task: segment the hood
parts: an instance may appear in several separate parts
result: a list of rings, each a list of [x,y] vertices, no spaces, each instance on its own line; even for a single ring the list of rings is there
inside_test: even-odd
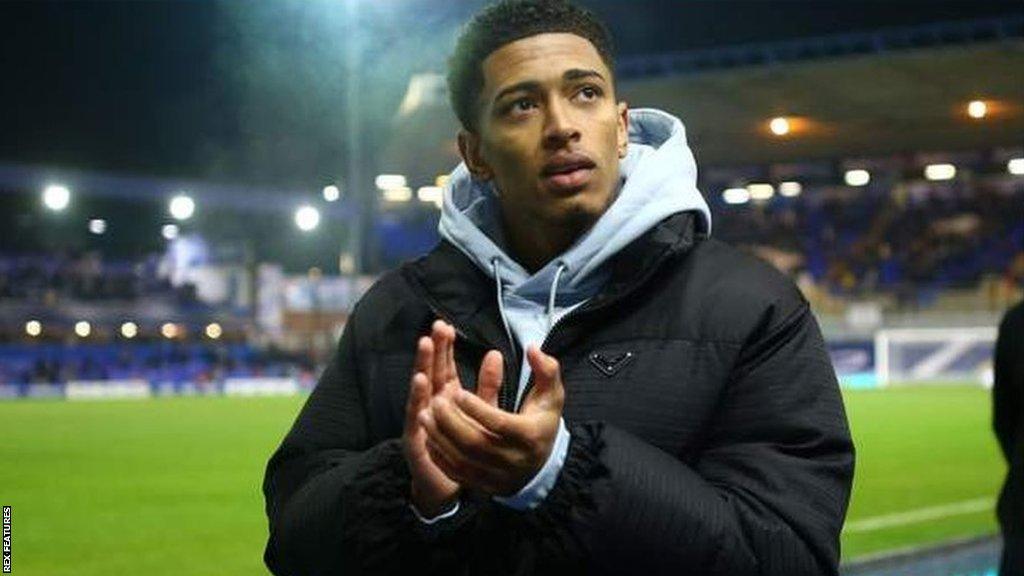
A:
[[[627,156],[620,161],[620,188],[616,198],[597,222],[566,251],[532,275],[504,251],[497,194],[490,182],[474,179],[463,162],[455,168],[444,191],[439,231],[441,236],[457,247],[486,273],[516,295],[534,301],[542,301],[554,287],[551,282],[558,274],[557,297],[559,302],[573,303],[592,294],[602,282],[601,266],[620,250],[669,215],[684,211],[696,211],[703,220],[704,228],[711,233],[710,209],[696,186],[697,172],[694,157],[686,141],[685,127],[678,118],[656,109],[636,109],[629,111],[629,144]]]

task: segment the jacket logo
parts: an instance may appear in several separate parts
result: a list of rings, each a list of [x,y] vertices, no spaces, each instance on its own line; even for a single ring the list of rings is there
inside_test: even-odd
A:
[[[589,361],[601,372],[608,377],[614,376],[617,372],[630,363],[635,356],[634,352],[629,351],[620,353],[612,353],[592,352],[588,357]]]

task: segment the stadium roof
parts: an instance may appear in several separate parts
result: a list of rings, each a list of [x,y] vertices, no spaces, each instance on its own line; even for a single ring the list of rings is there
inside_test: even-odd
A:
[[[283,185],[321,185],[324,178],[342,177],[350,139],[346,135],[345,53],[352,26],[372,49],[362,65],[363,140],[392,130],[388,121],[411,74],[442,70],[458,26],[486,0],[396,0],[360,3],[357,22],[347,22],[338,2],[265,2],[256,4],[229,1],[193,3],[28,2],[2,4],[0,45],[18,57],[5,71],[7,89],[1,96],[3,109],[16,110],[0,138],[0,162],[56,165],[61,167]],[[923,2],[742,1],[582,0],[609,23],[618,44],[623,75],[637,81],[625,94],[638,103],[661,105],[681,113],[698,137],[705,133],[705,117],[730,139],[743,140],[743,133],[724,129],[737,113],[761,114],[759,106],[791,109],[814,97],[801,82],[827,78],[833,66],[802,61],[705,72],[700,79],[665,75],[662,62],[673,62],[672,71],[689,55],[711,53],[725,56],[750,43],[802,42],[813,37],[876,33],[888,27],[917,27],[984,18],[1022,17],[1020,1],[942,0]],[[833,81],[851,105],[824,112],[874,112],[861,100],[854,101],[847,87],[889,102],[906,102],[899,90],[920,98],[926,84],[951,95],[954,87],[971,88],[964,76],[1005,82],[1021,78],[1021,69],[1003,74],[1012,61],[982,62],[983,54],[972,60],[907,64],[885,71],[885,83],[858,84],[845,75]],[[716,98],[740,86],[755,86],[764,93],[758,99],[737,95],[715,112],[695,97],[710,93]],[[715,136],[700,161],[719,160],[715,149],[733,150],[735,142]],[[376,162],[378,142],[364,142],[367,161]],[[841,56],[850,74],[857,74],[855,60],[864,56]],[[454,156],[446,151],[430,171],[449,166]],[[895,80],[902,72],[922,79],[922,86]],[[681,106],[665,99],[664,95],[694,95]],[[454,124],[445,124],[443,134],[449,139]],[[888,59],[882,68],[898,66]]]
[[[701,161],[713,164],[762,163],[819,158],[881,155],[906,151],[979,149],[1021,144],[1024,124],[1024,41],[1018,39],[972,46],[945,47],[782,64],[630,82],[623,87],[623,96],[636,105],[661,107],[682,117]],[[766,125],[775,116],[806,118],[804,129],[781,138],[771,134]],[[977,98],[989,102],[988,117],[976,121],[966,114],[967,103]]]
[[[682,117],[700,165],[764,164],[816,159],[870,157],[906,152],[977,150],[1021,145],[1024,132],[1024,36],[1013,37],[968,44],[915,47],[885,51],[727,67],[685,71],[670,75],[628,79],[620,83],[620,95],[634,107],[660,107]],[[459,126],[439,97],[430,108],[400,117],[392,140],[384,156],[386,162],[426,179],[432,167],[453,165],[458,159],[452,138]],[[778,138],[768,130],[768,121],[777,116],[790,117],[794,128],[791,134]],[[979,121],[968,117],[965,106],[976,98],[988,104],[988,115]]]

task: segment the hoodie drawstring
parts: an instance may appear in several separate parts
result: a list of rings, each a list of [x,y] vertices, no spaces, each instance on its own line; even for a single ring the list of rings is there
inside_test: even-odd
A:
[[[503,298],[503,288],[501,278],[499,271],[499,258],[495,257],[491,259],[492,268],[496,286],[496,296],[500,315],[507,335],[510,343],[514,349],[515,343],[505,312]],[[560,261],[556,269],[549,294],[547,310],[547,328],[549,332],[553,328],[554,322],[554,311],[559,281],[562,274],[568,267],[565,263]]]
[[[491,259],[496,286],[496,295],[498,303],[499,312],[512,350],[515,350],[516,343],[511,330],[505,313],[503,301],[502,285],[501,278],[499,274],[498,266],[499,258],[495,257]]]
[[[554,324],[554,309],[558,285],[559,280],[562,273],[567,267],[565,263],[560,261],[555,273],[554,276],[550,291],[547,311],[548,321],[548,331],[550,332]]]

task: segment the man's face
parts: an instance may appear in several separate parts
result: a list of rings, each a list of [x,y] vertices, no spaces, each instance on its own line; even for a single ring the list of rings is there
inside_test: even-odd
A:
[[[477,177],[494,180],[507,220],[512,215],[521,222],[538,220],[538,224],[586,228],[600,217],[611,201],[619,179],[619,159],[625,155],[627,143],[627,115],[625,103],[616,103],[611,72],[591,42],[579,36],[566,33],[549,33],[528,37],[505,45],[488,56],[483,63],[484,84],[479,105],[477,134],[463,132],[460,136],[460,148],[469,167]]]

